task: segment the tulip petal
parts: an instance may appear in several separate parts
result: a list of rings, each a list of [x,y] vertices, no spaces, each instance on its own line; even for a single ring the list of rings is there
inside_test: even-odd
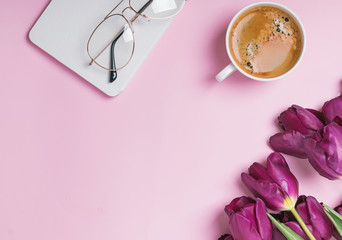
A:
[[[329,101],[328,101],[323,105],[322,110],[323,114],[325,118],[326,124],[328,124],[335,121],[336,122],[339,124],[341,124],[342,114],[342,97],[340,96],[335,98],[334,98]]]
[[[261,239],[266,240],[270,240],[272,237],[272,226],[270,221],[266,214],[267,210],[265,204],[262,200],[258,198],[256,201],[255,210],[255,216],[257,228]]]
[[[301,121],[302,124],[308,129],[316,131],[324,127],[324,124],[309,110],[296,105],[291,106],[295,109],[298,117]]]
[[[300,158],[307,158],[306,151],[305,153],[304,143],[305,137],[299,132],[293,130],[289,130],[283,133],[278,133],[270,137],[269,141],[270,145],[275,151],[279,152]]]
[[[325,119],[323,113],[319,111],[314,109],[306,108],[306,109],[312,113],[314,115],[323,123],[325,122]]]
[[[282,210],[287,209],[284,204],[284,200],[285,198],[284,193],[280,190],[278,185],[275,183],[270,182],[266,180],[261,179],[259,180],[254,179],[253,177],[245,173],[241,173],[241,178],[243,182],[252,193],[257,197],[261,198],[270,209],[275,210]]]
[[[254,228],[258,230],[257,224],[256,221],[255,210],[256,204],[249,204],[244,207],[244,208],[240,210],[239,214],[240,214],[250,220],[250,221]]]
[[[280,113],[280,115],[278,117],[278,123],[279,127],[283,129],[285,131],[289,129],[287,122],[292,123],[292,119],[296,120],[297,118],[295,111],[294,111],[291,107],[286,110]]]
[[[305,146],[308,157],[308,159],[310,163],[313,167],[320,175],[329,179],[332,180],[338,179],[340,176],[333,170],[328,167],[326,163],[326,156],[324,150],[320,148],[317,142],[312,139],[307,139],[304,144]]]
[[[314,197],[310,196],[308,196],[306,200],[307,210],[309,212],[310,218],[310,225],[318,232],[320,236],[314,236],[317,238],[330,239],[332,235],[333,227],[333,226],[331,222],[325,213],[323,208],[321,204]]]
[[[276,184],[278,184],[281,189],[286,192],[286,194],[294,201],[294,205],[298,197],[298,182],[295,176],[292,174],[286,161],[282,155],[276,152],[275,152],[271,154],[270,154],[267,160],[267,170],[268,174]]]
[[[310,219],[310,214],[307,208],[307,202],[306,204],[307,196],[303,195],[300,195],[297,200],[297,202],[295,208],[297,212],[300,216],[306,225],[307,225],[311,224]]]
[[[248,170],[249,174],[250,175],[254,178],[257,179],[261,179],[265,180],[272,181],[272,180],[268,175],[266,167],[257,162],[256,162],[252,164]]]
[[[329,167],[335,170],[337,174],[342,175],[342,127],[335,123],[331,123],[324,128],[322,133],[324,141],[321,142],[320,145],[326,152],[329,157],[327,159],[327,163]]]
[[[249,219],[242,215],[238,213],[235,214],[230,217],[230,230],[232,235],[234,239],[239,240],[262,240],[259,235],[256,228],[253,225]]]
[[[301,121],[298,118],[295,109],[294,109],[291,107],[286,110],[287,111],[282,112],[278,118],[278,123],[281,128],[285,131],[290,130],[294,130],[302,132],[306,132],[306,130],[302,125]]]
[[[272,236],[272,240],[287,240],[287,238],[277,229],[279,228],[274,227]]]
[[[293,105],[292,107],[280,114],[279,119],[278,117],[279,123],[279,124],[285,131],[290,130],[294,130],[299,132],[306,136],[310,136],[312,135],[318,130],[324,126],[322,122],[311,112],[308,110],[297,105]]]
[[[297,234],[303,238],[303,239],[308,240],[309,240],[309,239],[303,230],[300,226],[298,222],[292,221],[288,222],[286,222],[285,225],[289,227],[291,229]],[[312,233],[312,227],[307,225],[307,226]]]
[[[310,214],[307,208],[307,204],[308,203],[304,202],[299,204],[296,206],[296,209],[298,213],[304,222],[304,223],[308,225],[309,224],[311,224],[310,219]]]
[[[239,197],[232,200],[230,204],[225,207],[225,211],[229,217],[236,212],[240,211],[240,210],[248,204],[251,203],[255,203],[255,200],[249,197],[241,196],[243,197]]]
[[[335,123],[331,123],[315,134],[313,138],[305,139],[304,144],[309,161],[316,171],[321,175],[331,180],[341,178],[342,174],[342,127],[341,127]]]

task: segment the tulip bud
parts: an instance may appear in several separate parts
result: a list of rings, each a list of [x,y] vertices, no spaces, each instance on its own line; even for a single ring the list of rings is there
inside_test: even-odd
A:
[[[278,133],[271,137],[269,141],[272,148],[276,151],[300,158],[307,158],[304,146],[304,142],[305,138],[310,137],[314,134],[320,129],[324,126],[322,120],[323,118],[321,113],[315,110],[311,109],[306,109],[296,105],[294,105],[283,112],[282,112],[278,118],[279,122],[279,126],[286,132]]]
[[[255,200],[249,197],[241,196],[243,197],[239,197],[232,200],[230,204],[225,207],[225,211],[228,216],[229,217],[240,210],[241,209],[248,204],[253,203],[254,205],[255,201]]]
[[[335,98],[334,98],[324,104],[322,108],[323,116],[324,114],[326,124],[328,124],[332,122],[335,122],[339,124],[340,125],[342,125],[342,97],[340,96]]]
[[[279,122],[279,126],[285,131],[292,130],[299,132],[305,136],[309,136],[313,135],[316,131],[320,129],[324,126],[322,122],[317,116],[318,115],[313,113],[314,110],[308,109],[303,108],[297,105],[292,105],[292,107],[288,108],[289,109],[283,112],[282,112],[278,118]]]
[[[270,154],[267,160],[267,168],[258,163],[254,163],[249,169],[249,174],[243,173],[242,172],[241,177],[243,182],[255,196],[260,198],[264,200],[267,207],[273,210],[288,210],[294,207],[298,196],[298,182],[294,175],[291,172],[284,158],[281,154],[275,152],[275,153]]]
[[[233,200],[230,204],[225,207],[225,211],[226,211],[229,217],[229,221],[230,231],[233,239],[240,240],[271,240],[272,236],[272,226],[266,214],[266,208],[265,204],[260,198],[252,202],[251,203],[252,199],[245,197],[241,197]]]
[[[336,123],[332,122],[319,131],[311,138],[305,140],[304,144],[305,148],[309,161],[316,171],[321,175],[331,180],[338,179],[342,179],[342,155],[341,151],[342,141],[342,127]]]

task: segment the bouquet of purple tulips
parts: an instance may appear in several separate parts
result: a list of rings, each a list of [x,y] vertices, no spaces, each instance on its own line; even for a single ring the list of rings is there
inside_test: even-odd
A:
[[[299,196],[298,181],[291,171],[282,153],[299,158],[307,158],[315,170],[322,176],[331,180],[342,179],[342,95],[324,103],[321,111],[304,108],[294,105],[280,114],[278,124],[283,131],[272,136],[269,142],[274,151],[268,156],[266,166],[256,162],[251,165],[247,173],[241,173],[241,180],[255,197],[255,199],[244,196],[233,199],[225,208],[229,221],[230,234],[223,234],[218,240],[308,240],[327,240],[333,237],[338,240],[342,240],[342,205],[333,208],[318,202],[314,196]]]

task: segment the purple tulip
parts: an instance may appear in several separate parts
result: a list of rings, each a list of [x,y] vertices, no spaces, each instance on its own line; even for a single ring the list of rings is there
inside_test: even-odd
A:
[[[342,96],[341,96],[334,98],[324,104],[322,108],[323,116],[324,114],[326,124],[328,124],[332,122],[335,122],[339,124],[340,125],[342,125]]]
[[[314,236],[317,240],[320,239],[331,239],[334,227],[332,223],[328,217],[325,213],[322,206],[314,197],[310,196],[307,197],[303,195],[299,197],[295,208],[310,231]],[[278,220],[279,220],[290,228],[299,235],[306,240],[309,239],[304,232],[296,220],[290,212],[284,212],[278,216]],[[280,236],[280,232],[274,229],[274,237]],[[278,238],[273,238],[274,240],[277,239],[284,239],[280,237]]]
[[[285,131],[292,130],[302,133],[305,136],[312,136],[316,131],[320,129],[324,126],[322,122],[318,117],[318,112],[314,110],[310,109],[306,109],[301,107],[297,105],[292,105],[292,107],[288,108],[286,111],[282,112],[278,118],[279,122],[279,126]]]
[[[254,163],[249,169],[249,174],[243,173],[242,172],[241,177],[243,182],[256,197],[263,199],[268,207],[273,210],[288,210],[294,207],[298,196],[298,182],[294,175],[291,172],[284,158],[281,154],[275,152],[275,153],[270,154],[267,160],[267,168],[258,163]]]
[[[316,133],[312,138],[306,139],[304,143],[306,152],[310,163],[319,174],[331,180],[338,179],[342,179],[342,127],[336,123],[332,122]]]
[[[254,200],[250,198],[246,197],[241,197],[233,200],[230,204],[225,207],[225,210],[229,217],[229,221],[230,231],[233,239],[240,240],[271,240],[272,236],[272,227],[271,223],[266,214],[266,207],[264,202],[260,199]]]
[[[300,215],[307,226],[312,226],[312,232],[316,239],[331,239],[332,233],[334,227],[328,216],[325,213],[321,204],[314,197],[310,196],[307,197],[302,195],[298,199],[297,206],[296,204],[296,209],[299,215]]]
[[[282,112],[278,118],[278,125],[285,131],[276,134],[270,138],[269,142],[272,148],[276,151],[300,158],[307,158],[305,151],[304,144],[304,139],[313,135],[320,129],[324,126],[323,122],[323,115],[319,112],[315,110],[311,109],[306,109],[296,105],[292,105],[292,107],[288,108],[286,111]]]
[[[254,204],[255,202],[255,200],[249,197],[241,196],[243,197],[239,197],[232,200],[230,204],[225,207],[225,211],[228,216],[229,217],[230,217],[234,214],[240,210],[245,206],[248,204]]]

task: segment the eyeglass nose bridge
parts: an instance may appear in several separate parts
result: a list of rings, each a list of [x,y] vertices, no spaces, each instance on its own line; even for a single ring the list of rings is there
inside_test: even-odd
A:
[[[130,21],[130,23],[133,23],[139,16],[140,15],[144,17],[146,17],[146,15],[145,14],[137,13],[136,10],[135,10],[130,6],[128,6],[122,10],[121,15],[125,17],[126,18],[124,15],[126,11],[127,10],[131,10],[132,12],[133,14],[134,12],[134,16]]]

